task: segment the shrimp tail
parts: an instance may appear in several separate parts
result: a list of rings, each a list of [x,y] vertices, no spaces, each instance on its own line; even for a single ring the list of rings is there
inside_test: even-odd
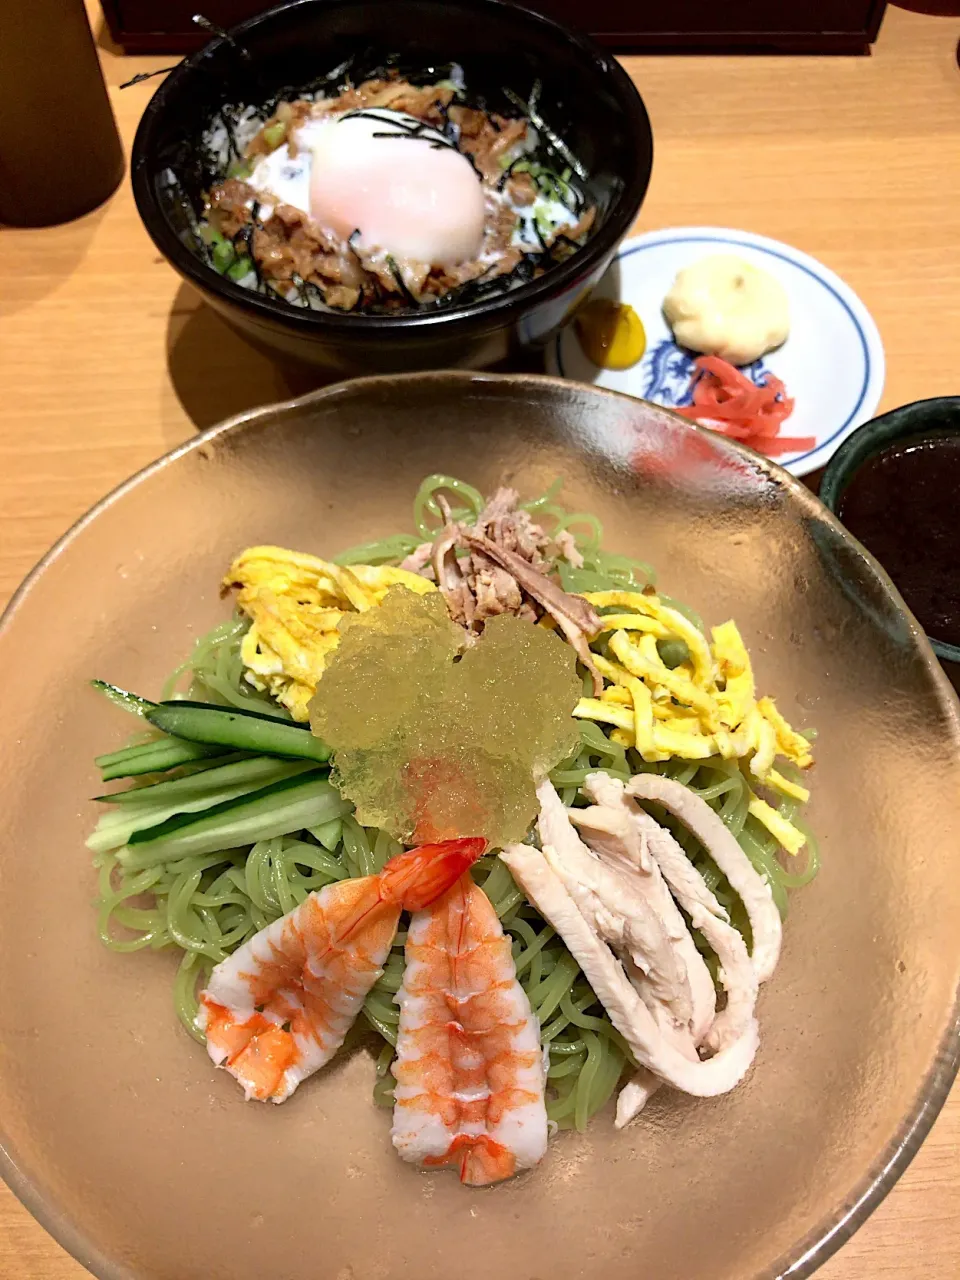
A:
[[[460,1134],[451,1141],[448,1151],[440,1156],[424,1158],[424,1167],[438,1167],[452,1165],[458,1169],[461,1183],[474,1186],[483,1186],[505,1180],[513,1176],[517,1169],[515,1156],[506,1146],[485,1134],[475,1135]]]
[[[410,912],[421,910],[443,895],[482,854],[486,846],[486,840],[480,836],[448,840],[433,844],[426,844],[397,855],[388,862],[379,876],[379,893],[381,901],[395,903]]]

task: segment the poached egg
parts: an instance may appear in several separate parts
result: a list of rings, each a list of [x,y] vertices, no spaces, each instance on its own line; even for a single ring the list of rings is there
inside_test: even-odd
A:
[[[292,133],[296,154],[292,156],[286,143],[259,160],[247,181],[267,201],[292,205],[325,229],[366,252],[443,267],[454,267],[479,255],[484,237],[485,198],[480,179],[467,158],[440,132],[405,113],[380,108],[309,119]]]

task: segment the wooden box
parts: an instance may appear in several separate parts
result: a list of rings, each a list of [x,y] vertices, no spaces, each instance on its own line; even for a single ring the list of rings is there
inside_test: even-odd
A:
[[[684,50],[865,53],[877,35],[886,0],[671,0],[590,0],[524,0],[529,5],[568,25],[588,30],[600,43],[619,51]],[[213,22],[226,28],[272,6],[262,0],[101,0],[112,38],[128,53],[183,53],[200,47],[208,39],[190,20],[198,10]]]

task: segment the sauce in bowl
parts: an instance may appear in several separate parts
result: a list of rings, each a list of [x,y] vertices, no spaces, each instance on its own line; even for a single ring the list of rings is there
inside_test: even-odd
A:
[[[957,500],[960,495],[960,435],[930,433],[896,441],[863,462],[842,494],[837,513],[844,525],[861,541],[887,571],[924,630],[936,640],[960,647],[960,523],[957,516]]]

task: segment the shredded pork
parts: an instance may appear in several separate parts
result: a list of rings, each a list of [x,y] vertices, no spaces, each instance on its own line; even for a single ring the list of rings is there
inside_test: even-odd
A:
[[[472,636],[481,630],[485,620],[506,612],[536,622],[546,615],[553,619],[590,673],[598,694],[603,686],[589,649],[589,642],[599,631],[602,622],[585,598],[565,591],[552,575],[557,562],[564,560],[573,567],[582,567],[583,560],[572,537],[565,531],[553,539],[518,505],[519,495],[513,488],[501,487],[494,493],[472,526],[454,520],[442,495],[438,500],[445,522],[432,543],[420,544],[400,565],[437,583],[452,618]]]
[[[599,632],[601,624],[599,617],[587,601],[566,591],[523,557],[490,539],[465,531],[462,539],[470,549],[483,555],[508,572],[518,587],[553,617],[593,679],[595,696],[599,696],[603,688],[602,678],[597,670],[589,648],[589,640]]]

